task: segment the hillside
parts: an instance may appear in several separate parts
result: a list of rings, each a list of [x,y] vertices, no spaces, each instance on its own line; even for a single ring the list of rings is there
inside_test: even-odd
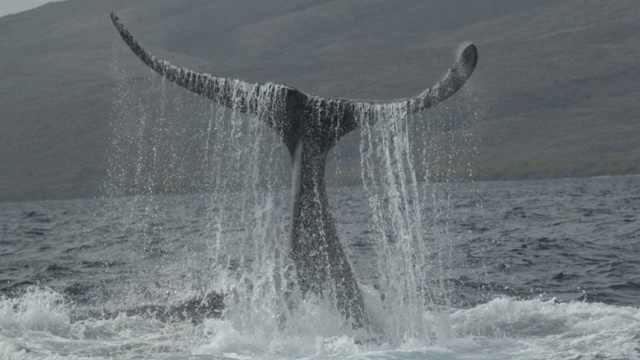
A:
[[[474,164],[477,179],[502,179],[640,173],[640,85],[640,3],[629,1],[585,2],[489,0],[480,2],[438,0],[370,1],[204,0],[139,0],[71,0],[0,18],[0,185],[0,201],[95,196],[106,175],[115,84],[114,62],[132,78],[148,76],[148,72],[131,53],[126,52],[110,21],[109,12],[115,11],[140,41],[170,62],[204,72],[251,81],[284,83],[310,93],[331,97],[386,99],[413,95],[436,82],[452,62],[459,43],[473,41],[478,47],[481,61],[469,84],[474,104],[480,104],[483,123],[479,125],[479,149]],[[341,152],[353,155],[358,144],[345,144]]]

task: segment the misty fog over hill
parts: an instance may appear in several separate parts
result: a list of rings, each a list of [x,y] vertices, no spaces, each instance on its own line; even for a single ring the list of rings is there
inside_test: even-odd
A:
[[[438,81],[452,63],[460,43],[473,42],[479,49],[479,62],[466,94],[482,113],[482,124],[477,124],[478,150],[472,162],[475,179],[517,179],[640,173],[640,3],[633,1],[540,1],[488,0],[484,1],[418,0],[393,1],[379,0],[304,1],[272,0],[187,0],[178,2],[171,0],[68,0],[0,18],[0,181],[0,201],[95,196],[106,176],[115,86],[114,63],[133,79],[151,76],[143,64],[128,51],[111,24],[109,13],[114,10],[140,42],[171,63],[203,72],[255,82],[273,82],[293,86],[305,92],[335,98],[388,99],[415,95]],[[357,166],[357,140],[340,145],[345,161]],[[453,98],[451,107],[464,100]]]

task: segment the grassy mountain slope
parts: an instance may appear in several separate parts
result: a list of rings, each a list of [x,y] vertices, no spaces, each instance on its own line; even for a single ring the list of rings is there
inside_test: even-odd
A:
[[[480,64],[469,85],[485,114],[478,155],[474,162],[477,178],[498,179],[640,173],[640,85],[640,44],[640,5],[632,1],[587,2],[583,1],[427,1],[343,0],[339,1],[157,0],[71,0],[0,18],[0,187],[0,201],[92,196],[106,175],[114,85],[114,57],[127,76],[138,77],[148,74],[142,64],[125,50],[110,22],[109,13],[115,10],[137,38],[150,49],[175,64],[219,75],[252,81],[285,83],[310,93],[334,97],[386,99],[413,95],[436,82],[452,63],[458,43],[473,41],[480,50]],[[348,159],[357,150],[357,141],[345,142],[340,150]]]

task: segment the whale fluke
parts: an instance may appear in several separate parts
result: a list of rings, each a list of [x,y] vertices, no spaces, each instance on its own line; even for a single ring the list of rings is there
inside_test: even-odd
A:
[[[177,67],[152,55],[135,40],[116,15],[112,13],[111,18],[119,34],[132,51],[147,65],[163,77],[188,90],[240,112],[246,113],[266,123],[279,133],[291,156],[292,164],[292,194],[291,257],[295,266],[297,282],[302,293],[333,294],[337,308],[345,318],[350,320],[353,326],[369,328],[369,316],[365,308],[362,294],[338,236],[334,220],[330,214],[324,179],[324,171],[327,154],[343,135],[365,124],[369,125],[378,120],[379,113],[388,107],[399,110],[403,113],[415,113],[434,106],[450,97],[462,87],[474,71],[478,57],[477,48],[471,44],[466,45],[461,51],[455,64],[437,84],[414,97],[385,101],[335,99],[306,94],[291,87],[281,85],[253,83],[198,73],[188,69]]]
[[[287,98],[297,97],[295,103],[312,100],[317,104],[324,104],[333,113],[341,113],[343,118],[341,136],[356,128],[359,124],[353,118],[356,113],[365,115],[380,106],[392,105],[406,107],[407,112],[414,113],[419,112],[434,106],[450,97],[458,91],[472,74],[476,66],[478,55],[476,47],[472,44],[467,44],[461,51],[455,64],[438,83],[413,97],[385,101],[369,100],[359,100],[328,98],[304,93],[290,86],[255,83],[250,83],[242,80],[213,76],[206,73],[199,73],[186,68],[181,68],[174,65],[153,55],[147,50],[134,38],[115,14],[111,12],[111,18],[117,30],[124,41],[134,53],[149,67],[168,80],[188,90],[236,110],[258,116],[257,111],[257,95],[262,91],[282,91],[290,93]],[[283,127],[277,125],[279,119],[266,119],[269,123],[277,128]]]

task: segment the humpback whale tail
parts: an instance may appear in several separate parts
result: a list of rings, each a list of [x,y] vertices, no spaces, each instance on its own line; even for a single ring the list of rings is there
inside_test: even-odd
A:
[[[385,101],[337,99],[322,97],[303,93],[291,87],[269,83],[251,83],[240,80],[214,76],[175,66],[154,56],[136,41],[117,16],[112,12],[111,17],[117,30],[124,41],[140,60],[166,79],[184,88],[235,110],[257,117],[280,132],[292,155],[295,146],[296,138],[300,136],[301,125],[309,115],[309,105],[320,106],[325,114],[321,126],[334,137],[338,134],[338,138],[359,127],[358,120],[375,121],[375,110],[383,106],[395,106],[400,107],[411,113],[425,110],[449,98],[461,88],[474,71],[478,59],[477,48],[472,44],[466,45],[461,51],[455,64],[438,83],[413,97]],[[266,104],[268,111],[260,111],[259,101],[267,96],[272,98],[278,96],[285,100],[286,105],[271,103]]]
[[[328,152],[344,135],[361,126],[371,124],[378,120],[378,114],[386,108],[391,107],[405,113],[415,113],[429,108],[449,98],[461,88],[474,71],[478,58],[476,46],[469,44],[462,49],[455,64],[438,83],[415,96],[383,102],[377,101],[334,99],[307,94],[291,87],[282,85],[254,83],[214,76],[175,66],[154,56],[135,40],[116,15],[112,13],[111,18],[115,27],[124,41],[140,60],[166,79],[190,91],[264,122],[279,134],[290,153],[292,162],[292,220],[290,240],[290,255],[295,266],[298,286],[303,293],[323,294],[330,291],[334,296],[337,308],[344,317],[349,319],[354,327],[367,327],[369,320],[361,292],[338,236],[334,221],[330,213],[324,181],[324,168]]]

